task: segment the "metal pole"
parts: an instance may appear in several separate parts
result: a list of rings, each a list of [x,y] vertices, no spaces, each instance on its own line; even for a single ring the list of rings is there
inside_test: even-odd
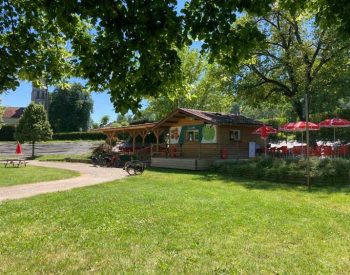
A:
[[[310,181],[310,168],[309,151],[309,116],[308,99],[308,92],[306,92],[305,97],[305,110],[306,128],[306,151],[307,169],[307,184],[309,190],[311,188]]]

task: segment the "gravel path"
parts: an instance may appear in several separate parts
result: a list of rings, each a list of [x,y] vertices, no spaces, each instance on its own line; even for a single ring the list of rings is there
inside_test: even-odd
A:
[[[38,194],[63,191],[79,187],[94,185],[126,177],[127,173],[121,168],[109,168],[95,167],[91,164],[60,162],[49,162],[29,161],[29,165],[45,167],[59,168],[77,171],[81,174],[79,177],[68,179],[54,181],[20,185],[5,187],[0,187],[0,202],[7,200],[24,198],[34,196]]]

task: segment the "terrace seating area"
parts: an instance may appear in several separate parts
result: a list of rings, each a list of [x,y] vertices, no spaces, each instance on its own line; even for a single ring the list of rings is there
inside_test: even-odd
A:
[[[310,156],[321,157],[341,157],[346,158],[350,156],[350,144],[342,144],[339,142],[317,142],[314,146],[310,146],[309,150]],[[306,155],[307,148],[305,143],[293,142],[282,142],[280,143],[273,143],[269,144],[267,150],[267,155],[275,157],[296,157]]]

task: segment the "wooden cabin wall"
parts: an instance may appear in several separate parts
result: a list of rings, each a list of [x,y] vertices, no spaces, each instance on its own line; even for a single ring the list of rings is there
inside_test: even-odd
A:
[[[251,133],[259,127],[257,126],[244,125],[240,126],[223,126],[218,126],[218,142],[221,146],[221,148],[226,148],[228,151],[228,159],[245,159],[249,157],[249,142],[256,142],[256,144],[262,145],[262,141],[258,135]],[[230,140],[230,130],[240,130],[240,140],[238,141]]]
[[[176,144],[171,145],[172,148],[176,148],[170,150],[170,156],[186,158],[218,159],[219,159],[223,149],[228,149],[228,159],[246,159],[249,155],[249,142],[253,141],[262,146],[263,144],[259,136],[251,133],[259,127],[253,126],[243,125],[245,126],[217,126],[217,143],[186,142],[182,145]],[[180,121],[172,126],[200,125],[204,123],[203,121],[185,118],[178,120]],[[240,141],[236,141],[230,140],[230,130],[240,130]]]

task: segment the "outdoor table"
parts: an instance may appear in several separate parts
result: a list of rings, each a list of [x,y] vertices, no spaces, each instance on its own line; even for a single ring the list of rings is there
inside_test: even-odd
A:
[[[26,166],[27,163],[25,159],[7,159],[3,161],[5,162],[4,167],[6,168],[7,166],[12,164],[13,167],[20,167],[18,166],[22,165]]]

